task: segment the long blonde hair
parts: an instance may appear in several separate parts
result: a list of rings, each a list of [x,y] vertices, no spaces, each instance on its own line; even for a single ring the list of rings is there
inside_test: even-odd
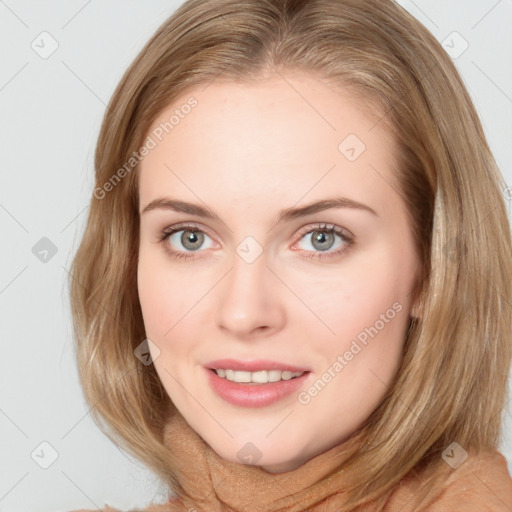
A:
[[[297,70],[313,74],[336,87],[350,87],[375,107],[376,119],[391,130],[400,148],[396,179],[408,210],[417,247],[423,262],[423,274],[417,295],[421,310],[410,326],[400,369],[386,396],[359,433],[365,440],[363,448],[343,465],[352,481],[346,511],[381,497],[414,468],[430,467],[436,477],[429,480],[417,503],[427,503],[427,492],[451,470],[440,455],[454,440],[471,454],[498,446],[512,346],[512,252],[510,230],[502,190],[506,187],[488,146],[478,116],[454,64],[433,36],[410,14],[390,0],[187,0],[160,26],[123,75],[106,109],[95,153],[96,188],[92,196],[86,228],[71,267],[70,292],[79,376],[95,422],[112,440],[146,464],[175,491],[178,485],[164,447],[162,432],[170,401],[152,365],[144,365],[133,353],[145,338],[136,280],[139,237],[137,166],[127,170],[125,163],[143,144],[149,128],[160,112],[191,87],[217,79],[252,82],[275,73]]]

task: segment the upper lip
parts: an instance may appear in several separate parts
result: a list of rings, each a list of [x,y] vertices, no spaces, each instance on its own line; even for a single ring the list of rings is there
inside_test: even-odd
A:
[[[296,372],[305,372],[309,370],[277,361],[265,360],[261,359],[255,360],[245,361],[233,359],[220,359],[216,360],[210,361],[205,364],[206,368],[215,369],[232,369],[236,371],[245,371],[254,372],[264,370],[276,370]]]

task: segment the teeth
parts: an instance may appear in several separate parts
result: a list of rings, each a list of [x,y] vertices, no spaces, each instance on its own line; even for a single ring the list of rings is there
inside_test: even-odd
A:
[[[255,383],[262,384],[270,382],[276,382],[282,380],[289,380],[293,378],[301,376],[304,372],[296,372],[275,370],[251,372],[245,371],[235,371],[231,369],[215,369],[216,372],[219,377],[238,383]]]

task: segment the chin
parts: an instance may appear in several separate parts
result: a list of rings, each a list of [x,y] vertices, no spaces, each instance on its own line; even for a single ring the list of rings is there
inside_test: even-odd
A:
[[[273,456],[265,458],[252,442],[247,442],[240,448],[231,446],[229,447],[224,446],[217,449],[210,445],[220,457],[232,463],[257,466],[270,473],[282,473],[293,470],[301,466],[306,461],[302,460],[292,459],[284,457],[283,454],[276,454],[273,449]]]
[[[266,471],[270,473],[282,473],[290,471],[296,469],[302,465],[302,463],[294,462],[280,462],[282,463],[276,462],[278,463],[261,465],[260,467]]]

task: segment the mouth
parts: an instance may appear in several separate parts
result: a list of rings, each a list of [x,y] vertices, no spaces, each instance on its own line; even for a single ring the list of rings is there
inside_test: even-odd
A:
[[[282,362],[262,359],[246,361],[233,359],[221,359],[208,362],[205,367],[216,374],[219,378],[241,384],[265,384],[296,379],[309,372],[308,368],[293,366]]]
[[[216,368],[203,368],[207,377],[207,381],[212,389],[222,400],[238,407],[255,408],[270,406],[278,403],[297,392],[311,380],[313,374],[308,370],[292,371],[288,369],[258,369],[254,371],[242,370],[223,364]]]
[[[246,384],[264,384],[295,379],[309,372],[305,371],[294,372],[287,370],[261,370],[253,372],[247,371],[236,370],[228,368],[209,368],[213,372],[219,377],[235,383]]]

